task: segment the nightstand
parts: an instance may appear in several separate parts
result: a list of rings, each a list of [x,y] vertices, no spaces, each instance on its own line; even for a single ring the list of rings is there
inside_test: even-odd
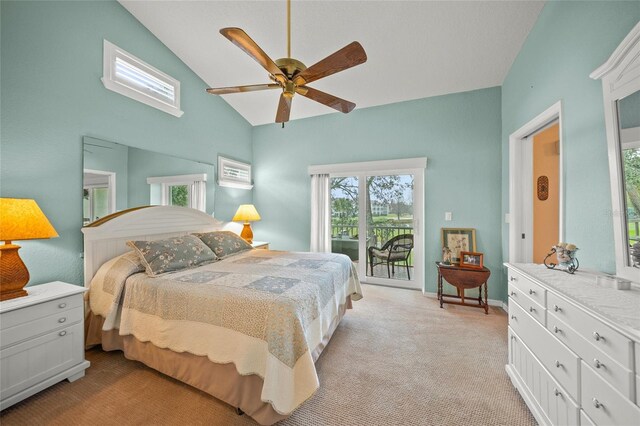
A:
[[[269,242],[267,242],[255,241],[251,244],[253,248],[258,249],[264,249],[268,250],[269,248]]]
[[[89,289],[61,282],[52,282],[25,288],[30,293],[26,296],[0,302],[0,411],[60,381],[66,379],[71,382],[83,377],[90,364],[84,357],[84,305],[83,294]]]

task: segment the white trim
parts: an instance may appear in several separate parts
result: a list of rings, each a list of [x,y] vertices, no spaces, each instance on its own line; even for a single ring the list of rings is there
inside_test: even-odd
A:
[[[508,308],[506,304],[501,300],[489,299],[487,299],[487,304],[490,306],[494,306],[498,307],[502,309],[506,312],[508,313]],[[425,297],[433,298],[437,299],[437,293],[431,292],[422,292]],[[473,300],[475,298],[471,297],[465,297],[465,299]],[[465,289],[468,290],[474,290],[472,289]],[[484,314],[483,310],[481,312]]]
[[[101,80],[105,88],[170,114],[177,117],[181,117],[184,112],[180,110],[180,82],[176,79],[150,65],[133,55],[104,39],[103,42],[103,76]],[[151,95],[141,91],[116,79],[116,57],[131,65],[152,76],[166,84],[173,86],[174,92],[174,103],[165,102]]]
[[[604,109],[610,177],[613,227],[615,247],[616,275],[640,284],[640,270],[629,265],[629,256],[627,238],[626,204],[624,191],[622,187],[624,176],[622,161],[621,144],[622,136],[619,127],[619,120],[617,106],[617,101],[640,90],[640,23],[638,23],[623,40],[606,62],[589,75],[594,79],[602,79]]]
[[[218,185],[222,187],[229,187],[249,190],[253,188],[252,179],[252,168],[251,164],[229,159],[222,156],[218,156]],[[248,175],[247,179],[235,179],[224,176],[224,171],[227,166],[246,171]]]
[[[147,177],[147,184],[169,184],[173,185],[178,184],[193,184],[194,181],[207,181],[207,176],[206,172],[201,174],[178,175],[174,176],[154,177]]]
[[[109,214],[113,213],[117,210],[116,199],[116,187],[117,189],[116,180],[116,172],[105,171],[92,169],[83,169],[83,173],[90,173],[95,174],[102,175],[107,177],[107,182],[109,198],[108,201],[108,210]],[[94,186],[90,184],[88,185],[83,185],[83,188],[89,186]],[[84,182],[84,176],[83,179]]]
[[[361,162],[332,164],[324,165],[312,165],[308,167],[308,171],[309,175],[316,174],[333,174],[356,173],[381,174],[395,173],[399,169],[407,170],[414,169],[425,169],[427,165],[427,157],[419,157],[406,159],[388,160]]]
[[[509,136],[509,258],[509,262],[532,262],[526,258],[527,252],[521,243],[524,223],[523,215],[525,215],[523,197],[531,195],[530,191],[527,195],[522,189],[524,184],[522,161],[523,163],[525,145],[523,141],[531,135],[544,128],[550,123],[557,121],[559,125],[559,234],[558,241],[564,241],[564,163],[562,101],[558,101]],[[531,230],[524,230],[525,233],[529,232],[532,239]]]

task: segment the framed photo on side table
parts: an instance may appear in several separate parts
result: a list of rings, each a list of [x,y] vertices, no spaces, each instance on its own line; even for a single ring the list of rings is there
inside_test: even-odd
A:
[[[447,247],[451,250],[451,261],[454,263],[460,263],[460,252],[464,251],[469,252],[476,252],[475,228],[441,228],[441,236],[442,248]]]
[[[480,269],[483,269],[483,253],[478,252],[474,252],[460,251],[460,267]]]

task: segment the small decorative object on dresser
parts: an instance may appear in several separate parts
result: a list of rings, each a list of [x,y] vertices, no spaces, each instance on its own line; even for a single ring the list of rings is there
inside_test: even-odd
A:
[[[575,255],[578,249],[574,244],[560,242],[556,245],[552,247],[550,252],[548,253],[543,262],[546,267],[553,270],[558,265],[549,260],[555,253],[558,262],[561,267],[563,267],[558,269],[573,274],[579,267],[579,263]]]
[[[640,418],[640,317],[638,309],[640,305],[640,289],[635,286],[624,292],[596,285],[596,275],[584,272],[573,274],[557,274],[541,265],[527,264],[504,264],[508,268],[509,332],[507,373],[540,425],[638,425]]]
[[[45,239],[58,237],[57,233],[35,201],[31,199],[0,198],[0,240],[4,241],[4,245],[0,246],[0,301],[26,296],[28,292],[23,288],[29,282],[29,272],[19,255],[20,246],[10,243],[15,240]]]
[[[71,382],[83,377],[85,370],[90,364],[84,357],[84,305],[83,294],[89,289],[60,282],[54,282],[30,287],[28,296],[0,302],[0,411],[40,391],[65,379]]]
[[[478,252],[474,252],[460,251],[460,267],[470,268],[477,269],[483,269],[483,253]]]

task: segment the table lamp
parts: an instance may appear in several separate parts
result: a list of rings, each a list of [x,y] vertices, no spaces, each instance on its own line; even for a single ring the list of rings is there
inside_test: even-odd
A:
[[[240,205],[232,220],[235,221],[244,221],[244,226],[240,236],[247,241],[250,245],[253,241],[253,233],[250,224],[251,221],[259,221],[261,218],[256,209],[252,204],[243,204],[245,205]]]
[[[59,236],[35,201],[31,199],[0,198],[0,241],[4,241],[4,245],[0,245],[0,301],[26,296],[27,292],[23,287],[29,282],[29,272],[18,253],[20,246],[10,243],[14,240],[45,239]]]

